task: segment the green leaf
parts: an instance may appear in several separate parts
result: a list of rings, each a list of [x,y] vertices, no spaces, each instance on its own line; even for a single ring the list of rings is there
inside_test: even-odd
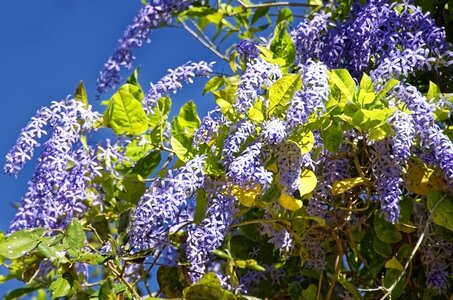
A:
[[[332,187],[332,195],[337,195],[342,194],[351,189],[357,186],[363,185],[367,183],[361,177],[357,177],[355,178],[348,178],[343,180],[335,181],[333,182]]]
[[[145,138],[147,142],[143,143],[144,142],[140,139],[142,138],[133,139],[126,147],[125,155],[133,162],[137,162],[138,161],[144,157],[149,154],[149,153],[155,146],[151,143],[151,139],[147,134],[143,137]]]
[[[343,141],[343,129],[339,126],[329,126],[329,127],[323,130],[321,134],[322,139],[323,143],[327,150],[328,150],[332,153],[336,153],[340,146]]]
[[[317,183],[317,178],[313,171],[309,170],[310,169],[306,169],[302,171],[298,181],[298,190],[301,196],[311,193],[316,187]]]
[[[144,178],[148,177],[157,167],[159,164],[161,160],[161,152],[158,150],[154,150],[156,151],[152,151],[145,156],[138,160],[132,170],[133,173],[141,175]]]
[[[344,275],[344,274],[339,273],[337,277],[338,282],[349,292],[353,295],[354,299],[358,300],[363,299],[356,286],[350,282],[348,280]]]
[[[200,280],[200,281],[193,285],[184,289],[183,294],[184,299],[191,300],[236,300],[236,297],[230,292],[221,288],[220,281],[215,273],[210,272],[204,275]]]
[[[390,288],[398,278],[402,272],[395,269],[387,269],[386,273],[384,277],[384,281],[383,284],[385,288]],[[404,284],[406,276],[405,273],[400,280],[396,285],[391,294],[391,299],[396,299],[400,297],[404,291]]]
[[[388,108],[382,109],[372,109],[374,110],[362,109],[358,110],[353,116],[352,121],[352,125],[359,129],[363,131],[367,131],[380,126],[386,124],[387,119],[393,114],[395,110]]]
[[[437,101],[439,98],[441,92],[440,91],[439,87],[435,84],[433,82],[429,81],[429,88],[426,97],[428,101],[435,100],[433,101]]]
[[[112,96],[108,103],[108,107],[104,114],[104,125],[112,128],[116,134],[120,135],[124,134],[129,135],[138,135],[145,132],[148,128],[148,119],[140,101],[135,98],[133,94],[132,94],[124,88],[120,88],[120,90]],[[130,85],[128,86],[132,87],[134,86]]]
[[[71,285],[69,281],[65,278],[63,277],[59,277],[59,278],[52,282],[50,286],[49,285],[49,290],[51,291],[53,299],[61,297],[68,296],[70,293],[71,289]]]
[[[136,205],[145,192],[146,188],[145,181],[144,183],[142,176],[135,174],[131,173],[133,174],[128,174],[123,177],[122,182],[124,187],[124,191],[119,194],[120,197],[125,200],[129,203]]]
[[[274,32],[273,38],[270,45],[270,49],[273,53],[275,57],[284,59],[286,63],[286,66],[290,66],[294,63],[296,55],[296,48],[287,30],[288,22],[281,22],[276,25]]]
[[[380,239],[376,238],[375,238],[373,242],[373,249],[374,249],[376,253],[386,258],[389,258],[392,254],[392,249],[391,245],[388,244],[381,241]]]
[[[140,68],[138,67],[135,69],[134,70],[126,81],[126,83],[136,86],[141,89],[141,87],[138,81],[138,76],[139,70]]]
[[[395,79],[392,79],[387,82],[382,90],[378,94],[376,97],[378,99],[384,98],[387,93],[400,82],[401,81],[399,81]]]
[[[204,172],[208,175],[221,176],[223,173],[224,172],[223,167],[219,162],[219,158],[217,156],[211,155],[208,154],[208,155],[205,161],[204,168]]]
[[[251,269],[256,271],[260,271],[262,272],[266,270],[264,267],[260,266],[256,260],[252,259],[249,259],[245,260],[235,260],[233,264],[239,268],[246,269]]]
[[[381,216],[379,212],[375,212],[374,219],[374,228],[378,238],[383,242],[388,244],[392,244],[400,242],[402,240],[402,236],[400,232],[397,230],[395,226],[387,221]]]
[[[37,231],[25,230],[15,232],[8,237],[0,243],[0,255],[8,259],[16,259],[25,255],[29,252],[36,248],[40,242],[40,234],[37,233]],[[40,232],[42,233],[42,229]]]
[[[233,119],[233,112],[232,107],[235,101],[235,96],[237,89],[238,88],[232,87],[217,91],[216,91],[212,93],[216,99],[216,103],[218,104],[221,109],[223,114],[229,119]]]
[[[166,97],[162,97],[158,99],[157,104],[153,109],[153,113],[149,116],[149,120],[150,126],[152,129],[161,124],[166,124],[171,107],[171,100],[167,95]]]
[[[193,220],[195,224],[198,224],[202,222],[205,217],[206,212],[208,203],[208,200],[207,195],[205,191],[201,189],[200,188],[197,192],[196,205]]]
[[[257,101],[256,101],[253,107],[251,107],[248,113],[248,115],[249,119],[256,122],[260,122],[264,121],[265,117],[265,112],[266,108],[264,102],[260,100],[259,100]]]
[[[388,269],[395,269],[399,271],[403,272],[404,268],[403,266],[394,255],[392,258],[385,263],[385,268]]]
[[[66,228],[64,242],[69,248],[70,249],[76,252],[80,252],[83,248],[85,245],[85,234],[83,228],[78,219],[74,218],[73,218]]]
[[[220,88],[225,82],[225,80],[223,76],[214,76],[216,77],[212,77],[206,84],[203,90],[203,95],[209,92],[215,91],[216,90]]]
[[[178,116],[176,118],[181,126],[185,129],[185,132],[191,135],[193,135],[195,131],[199,126],[201,122],[200,119],[197,114],[196,110],[196,106],[194,102],[190,101],[184,105],[183,106],[180,111]]]
[[[85,104],[85,108],[89,107],[88,106],[88,99],[86,90],[84,85],[82,81],[81,81],[77,87],[75,93],[75,99]]]
[[[356,84],[354,80],[347,69],[335,69],[330,72],[329,73],[329,82],[337,87],[341,92],[348,100],[352,101],[353,98],[356,90]]]
[[[301,78],[299,74],[287,74],[282,77],[275,82],[269,89],[269,113],[272,115],[278,115],[285,111],[296,91],[300,89],[302,84]]]
[[[362,78],[360,82],[359,89],[364,91],[365,92],[370,93],[374,93],[374,87],[372,79],[367,74],[363,73]]]
[[[172,134],[170,142],[174,151],[178,157],[182,161],[186,161],[189,159],[188,155],[192,146],[192,138],[196,128],[198,128],[201,122],[196,112],[196,106],[191,100],[181,108],[179,115],[174,118],[172,122],[171,129],[171,134]]]
[[[427,196],[428,202],[427,201],[428,208],[431,212],[434,223],[438,225],[442,226],[453,232],[453,198],[447,197],[440,192],[429,192]]]
[[[281,9],[280,9],[278,13],[277,19],[277,23],[281,23],[280,22],[286,21],[290,23],[292,22],[294,18],[292,12],[290,8],[285,7]]]
[[[302,291],[301,299],[304,300],[316,300],[317,298],[317,291],[318,289],[316,285],[312,284],[310,284],[307,288]]]
[[[18,299],[37,290],[38,289],[40,289],[40,287],[30,287],[28,288],[21,288],[15,289],[9,292],[5,295],[4,296],[4,300],[9,300]],[[28,296],[30,297],[29,299],[32,297]]]
[[[314,137],[313,133],[309,130],[302,128],[298,128],[288,139],[288,141],[293,142],[300,148],[302,154],[306,153],[312,150],[312,149],[314,145]]]
[[[172,267],[163,265],[158,268],[157,273],[157,281],[159,285],[161,291],[165,293],[166,297],[173,298],[181,298],[182,294],[183,287],[180,280],[177,267]]]

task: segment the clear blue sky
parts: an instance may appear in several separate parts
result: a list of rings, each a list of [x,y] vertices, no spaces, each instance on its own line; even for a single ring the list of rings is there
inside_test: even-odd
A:
[[[47,105],[52,101],[64,99],[68,94],[72,94],[79,81],[83,80],[86,86],[92,103],[94,103],[96,79],[104,63],[115,47],[116,42],[141,6],[140,0],[41,0],[37,1],[11,0],[1,0],[0,5],[0,86],[1,110],[0,127],[3,133],[0,144],[0,161],[3,170],[4,157],[17,138],[21,130],[39,107]],[[165,74],[167,69],[176,67],[189,60],[218,60],[209,51],[198,43],[195,39],[182,29],[171,28],[154,30],[150,36],[152,42],[135,52],[137,58],[136,65],[141,65],[140,81],[145,90],[150,81],[156,81]],[[6,231],[15,212],[10,203],[19,201],[25,192],[34,167],[33,162],[16,178],[0,174],[0,230]],[[214,106],[212,98],[201,99],[201,86],[187,86],[174,98],[174,106],[180,106],[183,102],[193,99],[198,103],[199,109],[202,113]],[[13,287],[15,283],[0,284],[0,296]]]

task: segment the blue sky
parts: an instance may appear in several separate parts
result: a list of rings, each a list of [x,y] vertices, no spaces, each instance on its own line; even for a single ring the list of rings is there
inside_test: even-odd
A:
[[[1,0],[0,5],[0,92],[2,106],[1,110],[0,127],[3,133],[0,145],[0,161],[3,168],[4,157],[14,143],[21,130],[39,107],[48,105],[51,101],[64,99],[67,95],[72,94],[81,79],[85,84],[92,103],[99,107],[94,99],[97,76],[104,63],[116,46],[116,42],[141,6],[139,0],[126,1],[122,0],[79,0],[75,1],[61,0],[20,1],[15,0]],[[202,46],[186,31],[176,28],[154,30],[150,36],[152,42],[135,52],[137,59],[135,65],[141,65],[140,80],[145,90],[150,81],[156,81],[165,74],[167,69],[176,67],[190,60],[194,61],[205,60],[212,61],[217,59],[211,52]],[[33,161],[16,178],[0,174],[0,230],[6,231],[15,211],[11,203],[19,201],[25,192],[34,167]],[[202,86],[188,86],[176,96],[172,96],[174,103],[174,109],[192,98],[196,101],[201,115],[209,108],[214,107],[213,98],[200,98]],[[1,295],[18,283],[8,283],[0,286]]]

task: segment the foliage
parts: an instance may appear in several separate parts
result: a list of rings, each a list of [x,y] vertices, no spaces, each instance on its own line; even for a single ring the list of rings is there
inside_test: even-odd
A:
[[[93,111],[82,83],[73,97],[40,109],[25,128],[6,158],[5,173],[16,175],[35,152],[39,140],[46,136],[33,178],[7,233],[0,235],[0,263],[10,271],[1,280],[19,279],[27,285],[4,296],[7,300],[37,292],[38,297],[86,299],[323,299],[446,298],[453,293],[453,166],[451,72],[453,55],[444,30],[427,14],[412,4],[380,0],[362,1],[311,1],[307,4],[191,1],[164,0],[145,2],[102,71],[98,84],[99,93],[116,88],[103,113]],[[216,74],[214,63],[190,62],[172,70],[146,92],[139,85],[137,69],[124,82],[120,69],[133,67],[133,48],[142,46],[151,30],[172,23],[185,28],[229,66],[230,72]],[[188,101],[171,120],[172,102],[169,95],[200,77],[211,77],[201,92],[212,96],[218,106],[202,118],[198,117],[196,102]],[[93,131],[109,132],[115,140],[94,140]],[[299,24],[295,12],[301,12],[300,5],[308,15]],[[218,46],[228,41],[234,44],[224,51]],[[439,6],[427,8],[439,13]],[[445,15],[450,8],[440,7]]]

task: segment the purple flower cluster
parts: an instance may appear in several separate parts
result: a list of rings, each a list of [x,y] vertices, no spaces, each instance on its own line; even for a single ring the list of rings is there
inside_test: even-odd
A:
[[[201,122],[200,127],[196,129],[194,134],[193,143],[196,148],[203,143],[206,144],[215,136],[219,133],[221,126],[228,126],[229,122],[222,113],[221,109],[218,106],[217,108],[208,112]]]
[[[271,64],[259,58],[251,60],[247,63],[247,67],[244,73],[241,77],[236,97],[236,101],[234,107],[240,114],[246,114],[248,111],[258,99],[263,86],[269,87],[275,81],[283,75],[278,65]]]
[[[293,127],[304,124],[308,121],[308,117],[319,109],[323,108],[324,101],[327,100],[329,93],[329,86],[328,82],[327,69],[325,65],[319,62],[315,62],[309,59],[301,68],[303,73],[302,77],[303,89],[297,92],[296,93],[291,101],[290,106],[287,112],[286,119],[289,127]]]
[[[441,65],[450,65],[453,61],[452,54],[449,50],[450,46],[445,39],[445,32],[435,24],[432,18],[418,7],[407,3],[390,3],[384,0],[373,0],[361,5],[355,5],[347,20],[338,22],[329,29],[328,15],[316,14],[312,20],[306,20],[295,29],[291,34],[297,49],[299,62],[303,64],[310,58],[320,59],[330,68],[347,68],[356,77],[360,77],[363,72],[369,70],[373,65],[377,67],[372,73],[374,79],[378,81],[387,80],[394,76],[406,75],[411,74],[417,70],[436,68]]]
[[[245,39],[245,40],[240,41],[236,46],[236,52],[248,58],[249,59],[257,58],[259,56],[260,52],[255,41]]]
[[[133,252],[137,252],[150,249],[162,249],[169,245],[169,234],[178,229],[178,227],[185,223],[190,222],[193,205],[189,200],[193,196],[197,189],[202,187],[204,183],[204,173],[203,169],[205,158],[204,156],[196,156],[185,165],[174,172],[170,170],[167,176],[158,181],[155,181],[149,189],[142,197],[134,213],[132,225],[129,232],[129,242]]]
[[[168,74],[159,80],[156,84],[150,83],[150,88],[143,100],[143,106],[146,112],[150,113],[157,102],[158,99],[167,95],[171,92],[175,93],[178,89],[182,88],[182,82],[186,82],[193,83],[193,78],[207,76],[213,72],[212,68],[215,62],[208,63],[204,61],[197,62],[188,62],[180,66],[173,70],[169,68]]]
[[[263,123],[263,127],[261,132],[261,136],[266,143],[268,144],[272,144],[273,145],[278,144],[285,140],[287,137],[287,130],[286,125],[283,120],[279,119],[272,119]]]
[[[262,154],[262,142],[254,142],[247,147],[242,154],[233,160],[228,166],[227,176],[231,181],[234,184],[244,187],[251,187],[259,184],[266,188],[272,183],[272,173],[265,169],[261,158]]]
[[[38,112],[46,112],[46,119],[52,131],[50,138],[44,143],[41,155],[38,160],[38,164],[32,179],[29,183],[29,187],[11,224],[9,231],[12,232],[27,228],[43,227],[49,229],[64,228],[73,217],[82,214],[86,209],[85,201],[89,198],[87,187],[91,179],[99,174],[100,167],[94,152],[91,148],[85,149],[81,144],[77,142],[81,135],[91,130],[95,121],[100,117],[97,113],[92,112],[90,108],[85,108],[83,103],[72,99],[53,103],[49,109],[42,109]],[[24,142],[27,138],[34,142],[34,138],[29,132],[35,127],[29,125],[36,122],[36,117],[24,130],[25,134],[20,136],[17,143],[7,156],[7,162],[5,168],[10,173],[18,173],[25,161],[18,158],[20,153],[30,151],[29,145],[33,142]],[[38,128],[42,129],[45,123],[40,121]]]
[[[245,142],[256,133],[256,129],[255,125],[246,119],[244,119],[239,121],[231,127],[230,132],[224,143],[223,149],[222,151],[224,164],[229,164],[233,161],[235,157],[240,151]]]
[[[206,271],[207,265],[211,256],[212,251],[220,247],[228,230],[230,225],[233,220],[234,207],[237,200],[232,196],[227,185],[220,182],[213,182],[210,184],[205,184],[205,188],[209,195],[209,202],[210,206],[207,210],[205,219],[198,225],[194,224],[188,227],[187,231],[188,237],[186,243],[186,253],[190,264],[189,268],[191,272],[189,273],[193,282],[197,282]]]
[[[405,104],[412,113],[413,120],[415,124],[415,129],[419,136],[421,144],[425,151],[433,154],[434,163],[437,164],[444,173],[446,181],[453,185],[453,142],[448,138],[434,121],[434,107],[428,103],[426,97],[422,96],[420,92],[414,87],[409,85],[399,84],[396,88],[394,93],[396,97],[401,103]]]
[[[274,245],[275,249],[279,250],[280,254],[286,255],[290,255],[292,250],[294,246],[294,242],[290,233],[286,229],[278,230],[274,229],[272,224],[268,223],[262,223],[262,232],[269,237],[268,242]]]
[[[285,142],[278,145],[275,150],[276,150],[277,163],[279,175],[279,182],[289,194],[293,192],[298,188],[299,183],[299,179],[301,175],[302,167],[303,160],[302,159],[301,151],[298,145],[292,142]]]
[[[434,291],[438,294],[444,293],[448,287],[449,269],[451,273],[453,266],[453,242],[433,236],[427,238],[428,239],[421,252],[421,259],[425,269],[426,286]]]
[[[400,207],[399,203],[402,195],[401,185],[403,181],[401,177],[402,173],[402,166],[398,164],[395,164],[395,157],[392,148],[393,143],[391,139],[386,139],[376,143],[371,151],[372,155],[373,173],[375,179],[376,191],[380,201],[382,210],[387,221],[393,223],[397,222],[400,215]]]
[[[97,87],[99,94],[103,93],[109,88],[114,88],[120,83],[121,79],[119,74],[122,67],[130,69],[132,66],[132,61],[135,59],[132,53],[133,48],[141,47],[143,42],[147,41],[149,32],[153,29],[171,21],[171,13],[183,10],[191,4],[193,0],[152,0],[140,9],[139,13],[134,18],[132,24],[127,27],[121,39],[119,39],[117,47],[104,66],[97,83]]]

